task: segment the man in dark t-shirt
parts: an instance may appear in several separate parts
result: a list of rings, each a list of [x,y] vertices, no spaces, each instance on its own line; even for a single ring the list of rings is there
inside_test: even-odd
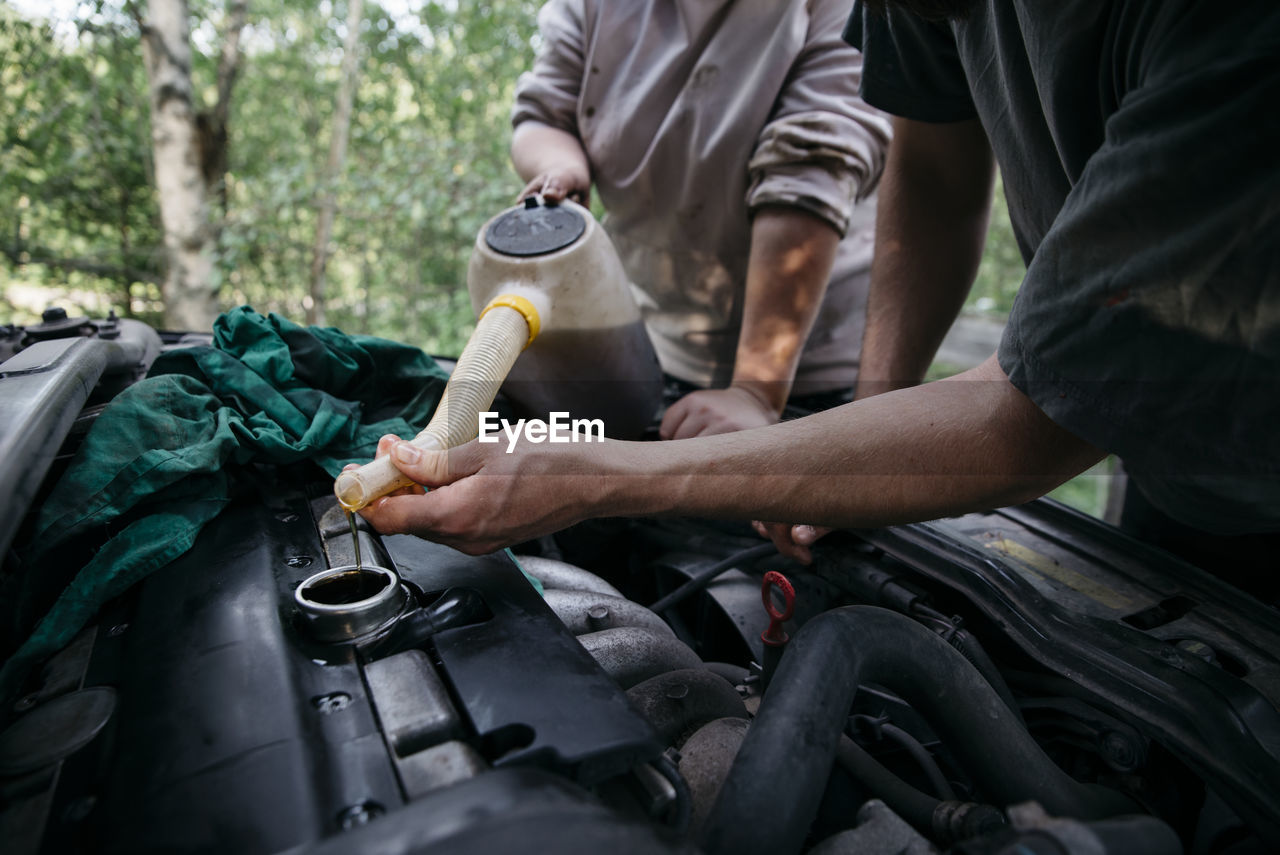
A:
[[[906,136],[890,166],[883,223],[865,357],[863,394],[917,382],[971,282],[990,165],[986,136],[1000,166],[1015,232],[1028,270],[997,355],[1007,378],[1059,426],[1123,459],[1137,489],[1159,512],[1199,530],[1230,535],[1275,529],[1280,512],[1280,46],[1280,6],[1273,2],[1205,2],[1198,0],[992,0],[856,3],[845,37],[865,52],[864,99],[896,117],[895,133]],[[969,225],[940,243],[930,239],[950,222]]]
[[[824,526],[868,527],[923,520],[1024,501],[1041,495],[1110,453],[1118,454],[1152,508],[1198,536],[1272,539],[1280,528],[1280,45],[1280,4],[1267,0],[878,0],[879,11],[855,4],[847,36],[865,52],[863,97],[898,118],[881,185],[875,257],[858,402],[791,422],[722,436],[662,443],[522,446],[509,455],[477,444],[438,454],[387,441],[382,448],[414,480],[441,489],[383,500],[365,512],[380,532],[409,531],[479,553],[595,516],[678,514],[813,522]],[[998,352],[980,366],[943,382],[917,385],[972,282],[985,234],[995,162],[1001,167],[1015,230],[1029,269]],[[788,551],[814,536],[775,524],[768,530]],[[1257,562],[1235,562],[1276,582],[1274,552],[1263,549]]]

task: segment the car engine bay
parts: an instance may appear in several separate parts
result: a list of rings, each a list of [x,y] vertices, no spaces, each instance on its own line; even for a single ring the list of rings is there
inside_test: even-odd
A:
[[[34,671],[0,715],[0,836],[7,852],[468,853],[1019,853],[1260,853],[1280,850],[1280,626],[1273,608],[1099,521],[1050,500],[915,525],[835,533],[819,542],[808,567],[782,557],[744,525],[690,519],[597,521],[479,558],[417,538],[350,527],[323,471],[303,463],[255,469],[262,486],[218,515],[183,556],[110,601],[72,642]],[[74,577],[76,567],[27,566],[18,557],[32,532],[28,520],[111,395],[143,376],[155,354],[194,342],[128,321],[51,317],[37,328],[0,328],[0,423],[5,602],[25,601]],[[8,621],[5,657],[31,629]]]

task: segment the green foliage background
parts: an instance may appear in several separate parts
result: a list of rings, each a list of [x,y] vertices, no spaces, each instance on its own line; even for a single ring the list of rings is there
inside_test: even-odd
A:
[[[378,4],[366,1],[361,29],[359,75],[345,171],[336,189],[338,203],[325,306],[330,325],[412,342],[433,353],[457,353],[473,326],[465,288],[465,267],[476,232],[488,217],[510,204],[521,185],[508,163],[509,110],[517,77],[533,60],[538,2],[488,0],[484,3],[427,3],[394,17]],[[0,273],[6,281],[0,319],[29,324],[45,302],[101,317],[110,308],[122,315],[158,320],[161,237],[151,182],[146,84],[136,25],[118,0],[79,3],[72,20],[47,22],[0,3],[0,140]],[[223,305],[245,303],[300,319],[307,290],[316,213],[339,78],[347,3],[328,0],[253,0],[243,41],[245,58],[232,100],[230,170],[217,262]],[[212,104],[221,5],[204,0],[192,4],[195,90]]]
[[[356,103],[345,171],[336,189],[338,202],[325,306],[329,324],[407,341],[438,353],[457,353],[472,327],[464,286],[465,266],[476,231],[489,216],[508,205],[521,185],[508,162],[509,112],[515,82],[535,54],[537,0],[491,0],[477,5],[455,1],[423,3],[415,13],[394,15],[374,2],[365,4]],[[99,316],[111,309],[122,315],[158,320],[162,263],[157,209],[152,188],[146,85],[136,25],[119,0],[85,0],[66,19],[49,21],[0,2],[0,270],[5,280],[3,315],[16,324],[33,322],[44,302]],[[217,262],[224,306],[243,302],[294,317],[302,315],[321,183],[339,77],[346,12],[344,0],[254,0],[243,42],[246,54],[232,102],[230,170]],[[1023,272],[1001,193],[997,192],[990,239],[968,308],[997,315],[1007,312]],[[197,0],[192,3],[196,90],[211,104],[221,4]]]
[[[136,36],[119,27],[119,15],[102,14],[84,23],[82,34],[73,45],[66,34],[59,37],[48,23],[26,20],[7,5],[0,5],[0,206],[0,261],[7,303],[16,284],[31,289],[52,288],[51,302],[72,294],[92,295],[122,309],[137,295],[137,314],[147,314],[148,301],[158,298],[160,232],[158,216],[149,179],[150,163],[145,76]],[[6,305],[16,322],[27,321],[29,313]]]

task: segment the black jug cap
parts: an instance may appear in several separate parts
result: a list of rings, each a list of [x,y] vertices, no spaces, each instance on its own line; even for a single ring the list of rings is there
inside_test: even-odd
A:
[[[521,207],[511,209],[493,221],[486,231],[485,238],[487,245],[496,252],[513,256],[525,257],[549,254],[573,244],[586,230],[586,222],[582,215],[568,207],[540,204],[537,197],[529,197]]]

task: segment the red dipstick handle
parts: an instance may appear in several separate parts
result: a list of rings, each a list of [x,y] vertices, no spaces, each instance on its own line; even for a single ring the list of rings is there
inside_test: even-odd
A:
[[[771,647],[781,647],[790,640],[783,628],[783,623],[791,618],[794,612],[796,595],[793,586],[783,574],[776,571],[769,571],[764,575],[762,585],[762,599],[771,623],[761,635],[761,639],[764,644]],[[785,605],[784,611],[779,612],[774,604],[771,589],[776,585],[782,594]]]

